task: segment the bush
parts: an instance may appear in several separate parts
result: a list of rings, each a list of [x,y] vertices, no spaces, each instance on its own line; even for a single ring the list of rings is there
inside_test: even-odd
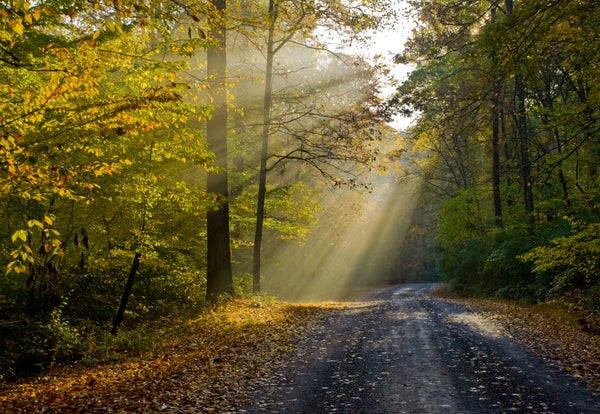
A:
[[[126,354],[149,348],[154,341],[156,327],[161,325],[163,321],[198,313],[199,308],[204,305],[206,282],[204,271],[187,262],[185,256],[174,253],[165,252],[164,259],[150,256],[141,264],[128,305],[122,329],[114,336],[108,333],[119,304],[131,263],[132,252],[116,249],[102,257],[90,255],[87,259],[85,268],[61,269],[57,276],[61,279],[56,291],[60,294],[58,304],[40,311],[29,306],[31,289],[26,287],[24,275],[10,275],[0,280],[0,375],[0,381],[6,381],[24,375],[40,372],[57,363],[80,361],[88,363],[114,361]]]
[[[529,266],[518,260],[518,256],[528,250],[533,242],[532,237],[520,229],[509,229],[507,230],[497,230],[491,244],[491,250],[483,261],[482,275],[489,284],[489,289],[493,291],[494,296],[517,300],[524,300],[532,302],[538,301],[539,295],[544,296],[543,292],[538,291],[535,282],[535,278]]]
[[[580,223],[573,221],[571,235],[554,238],[549,244],[536,247],[519,257],[524,263],[533,263],[533,269],[541,280],[549,280],[549,298],[559,301],[570,307],[587,307],[595,311],[600,311],[598,296],[600,289],[600,223]]]
[[[27,318],[16,321],[3,321],[0,325],[1,338],[0,343],[0,371],[5,373],[0,379],[4,381],[12,379],[19,375],[37,373],[49,367],[55,363],[72,361],[81,358],[85,348],[85,341],[80,331],[63,318],[61,310],[57,307],[46,321],[37,321]]]
[[[452,248],[444,249],[440,269],[444,278],[448,283],[449,290],[469,295],[481,295],[490,294],[489,283],[482,277],[482,265],[490,251],[490,247],[487,240],[476,239],[472,239],[467,242]]]

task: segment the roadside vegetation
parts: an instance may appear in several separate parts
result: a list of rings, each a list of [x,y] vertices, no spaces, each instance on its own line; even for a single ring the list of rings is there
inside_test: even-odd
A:
[[[298,340],[309,334],[311,326],[317,321],[344,305],[338,304],[294,305],[257,298],[255,299],[230,301],[206,310],[194,318],[156,322],[142,330],[119,334],[111,339],[97,342],[87,336],[87,343],[80,343],[86,357],[72,364],[58,363],[44,373],[0,386],[0,412],[231,412],[248,401],[250,390],[267,379]]]
[[[600,90],[597,81],[600,55],[596,33],[600,14],[600,4],[572,0],[519,2],[510,0],[478,1],[458,3],[444,0],[411,1],[418,25],[396,61],[414,64],[414,69],[391,102],[400,112],[415,115],[416,121],[406,134],[406,176],[420,180],[423,189],[419,216],[411,233],[415,249],[437,265],[429,268],[447,282],[450,290],[466,295],[496,297],[539,303],[552,302],[562,305],[565,311],[586,312],[591,320],[600,316],[600,184],[598,172],[600,157]]]

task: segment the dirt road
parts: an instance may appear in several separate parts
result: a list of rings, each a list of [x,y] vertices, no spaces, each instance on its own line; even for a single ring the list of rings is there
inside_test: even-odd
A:
[[[493,413],[515,412],[538,413],[600,413],[600,398],[553,366],[540,360],[514,343],[493,323],[450,302],[430,297],[427,293],[433,285],[402,285],[377,292],[366,301],[357,303],[341,314],[322,322],[315,334],[301,342],[289,362],[261,387],[255,395],[253,405],[244,408],[243,412],[298,413]]]

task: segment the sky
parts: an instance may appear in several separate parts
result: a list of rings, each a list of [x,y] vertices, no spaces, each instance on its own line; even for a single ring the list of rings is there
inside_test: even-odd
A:
[[[412,69],[412,65],[398,64],[393,62],[394,56],[402,52],[404,44],[408,36],[405,30],[393,32],[378,32],[375,39],[375,44],[372,48],[371,53],[380,55],[384,62],[390,66],[391,73],[396,81],[400,83],[406,79]],[[402,131],[411,125],[412,119],[408,117],[397,115],[391,124],[395,128]],[[383,98],[389,97],[394,93],[396,88],[392,85],[385,85],[382,90]]]
[[[379,63],[384,63],[389,67],[394,78],[400,83],[405,80],[412,69],[410,65],[397,64],[393,62],[394,56],[402,52],[406,41],[410,36],[415,24],[409,17],[397,23],[396,27],[392,28],[383,28],[374,32],[371,37],[370,43],[361,47],[355,43],[351,46],[343,45],[339,46],[340,50],[347,52],[359,54]],[[399,116],[390,124],[397,129],[402,130],[410,126],[413,119]],[[383,86],[382,93],[384,98],[391,96],[396,89],[393,85],[388,84]],[[398,0],[397,5],[399,11],[398,16],[406,16],[407,6],[405,0]]]

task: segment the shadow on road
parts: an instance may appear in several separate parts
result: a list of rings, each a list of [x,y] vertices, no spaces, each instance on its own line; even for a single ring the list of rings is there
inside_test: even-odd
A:
[[[538,413],[600,413],[600,400],[587,389],[554,367],[543,362],[511,341],[503,331],[491,321],[467,310],[455,303],[431,297],[428,293],[439,285],[432,284],[409,284],[377,289],[364,296],[339,314],[325,320],[315,328],[311,335],[300,342],[289,362],[256,392],[251,406],[244,407],[243,412],[298,413],[500,413],[512,411]]]

